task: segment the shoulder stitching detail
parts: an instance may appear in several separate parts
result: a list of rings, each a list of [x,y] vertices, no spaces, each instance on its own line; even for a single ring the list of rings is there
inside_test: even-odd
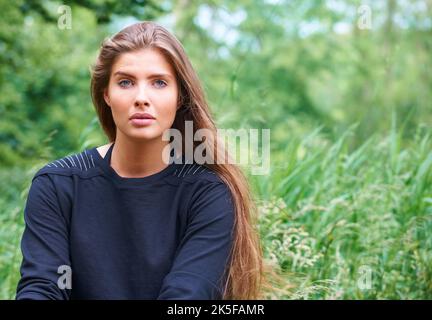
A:
[[[82,171],[86,171],[90,169],[95,167],[94,160],[92,154],[88,154],[86,149],[82,153],[71,154],[59,159],[52,161],[45,166],[52,168],[74,168],[78,169]]]
[[[204,166],[194,163],[192,164],[183,164],[180,169],[179,167],[174,171],[173,176],[179,177],[181,178],[190,175],[200,174],[204,172],[207,172],[215,175],[215,173]]]

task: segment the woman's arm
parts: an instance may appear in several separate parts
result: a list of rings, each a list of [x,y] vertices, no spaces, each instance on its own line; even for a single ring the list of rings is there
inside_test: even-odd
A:
[[[67,288],[69,282],[65,277],[72,275],[67,270],[70,266],[69,247],[67,222],[61,211],[55,187],[53,183],[48,175],[39,175],[33,179],[29,192],[24,213],[25,227],[21,242],[21,247],[23,258],[20,271],[21,277],[17,286],[16,300],[27,299],[40,300],[45,299],[64,300],[69,299],[71,290]],[[58,284],[60,278],[60,287]]]
[[[190,208],[187,229],[178,247],[173,265],[170,271],[164,279],[158,298],[159,299],[222,299],[222,291],[225,280],[225,275],[232,245],[232,232],[234,224],[234,211],[228,186],[220,182],[208,184],[205,188],[200,189],[199,194],[195,195]]]

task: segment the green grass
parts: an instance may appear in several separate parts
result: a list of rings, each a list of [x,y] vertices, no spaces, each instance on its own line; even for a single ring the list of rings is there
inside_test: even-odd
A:
[[[358,148],[351,151],[349,139],[354,130],[349,130],[335,142],[330,142],[317,130],[306,137],[289,139],[284,150],[273,150],[271,172],[269,176],[249,176],[259,205],[259,228],[264,246],[266,260],[284,271],[287,281],[276,285],[281,288],[288,285],[289,289],[282,293],[276,291],[267,296],[272,299],[432,299],[432,132],[428,129],[419,127],[418,132],[409,142],[402,142],[402,132],[397,132],[395,128],[386,136],[373,135]],[[28,187],[37,165],[26,171],[20,170],[0,170],[0,299],[14,299],[21,258],[19,243],[23,226],[22,214]]]
[[[286,294],[272,293],[268,298],[294,299],[432,299],[432,144],[430,131],[420,129],[411,143],[402,149],[401,134],[396,134],[394,129],[387,137],[372,136],[356,150],[349,151],[348,135],[352,134],[351,129],[335,143],[326,142],[316,131],[306,138],[298,141],[291,139],[286,148],[274,162],[272,173],[268,177],[251,176],[252,184],[259,200],[260,227],[266,258],[286,273],[287,282],[291,287]]]
[[[14,299],[16,286],[19,279],[19,268],[22,258],[20,248],[20,241],[24,226],[23,215],[23,211],[28,190],[34,169],[30,170],[24,170],[20,168],[13,169],[2,169],[0,172],[0,299]]]

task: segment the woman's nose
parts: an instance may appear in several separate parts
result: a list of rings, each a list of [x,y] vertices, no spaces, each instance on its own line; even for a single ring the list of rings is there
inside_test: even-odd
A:
[[[143,105],[148,106],[149,104],[148,96],[147,95],[145,86],[140,86],[137,95],[135,99],[135,106],[138,106]]]

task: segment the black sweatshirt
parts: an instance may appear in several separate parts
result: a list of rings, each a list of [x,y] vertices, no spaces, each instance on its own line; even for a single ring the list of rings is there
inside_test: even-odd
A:
[[[221,299],[228,268],[233,240],[234,208],[230,192],[226,184],[210,169],[198,164],[171,164],[158,173],[143,178],[127,178],[119,176],[110,165],[113,143],[103,159],[95,147],[57,160],[42,167],[33,177],[24,212],[25,228],[21,242],[23,258],[20,271],[21,275],[17,288],[16,299]]]

